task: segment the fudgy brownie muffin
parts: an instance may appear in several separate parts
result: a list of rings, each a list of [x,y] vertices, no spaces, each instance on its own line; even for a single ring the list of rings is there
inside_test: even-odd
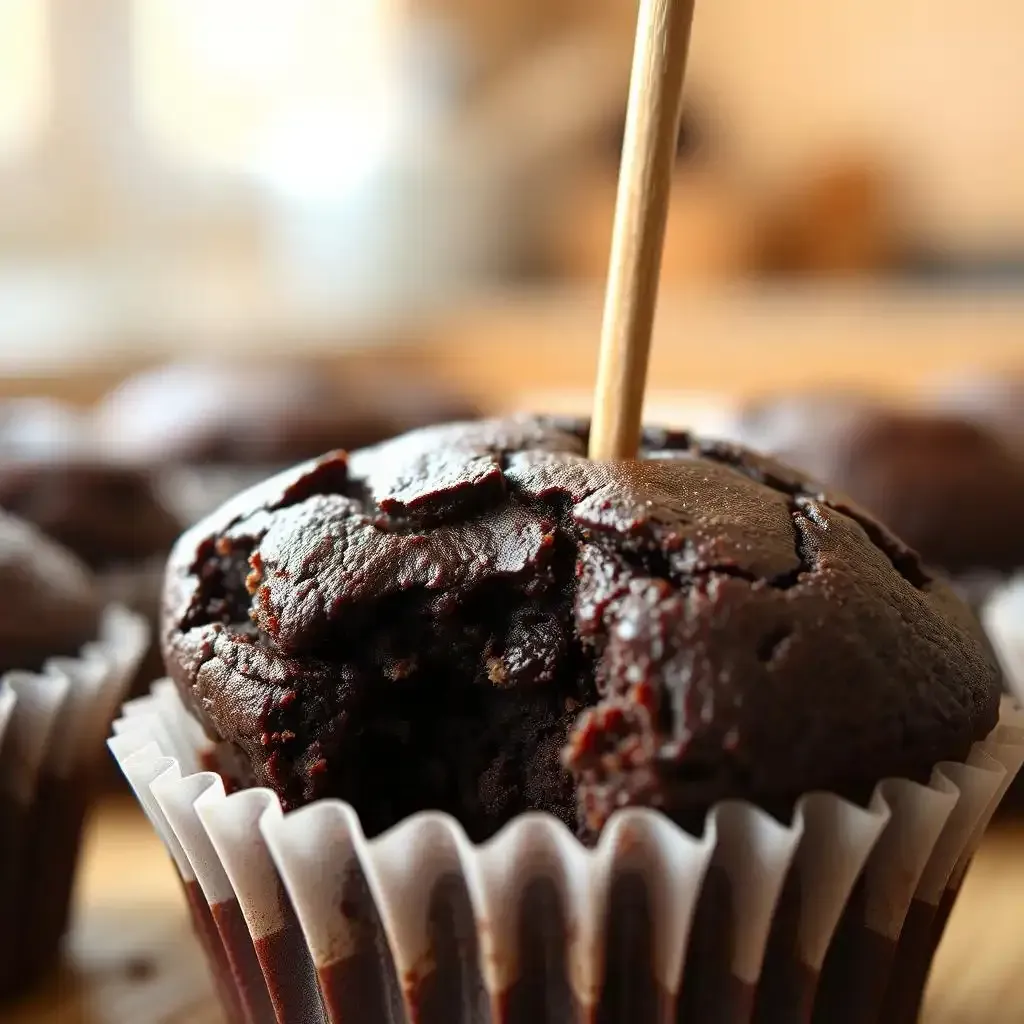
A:
[[[132,377],[106,397],[95,412],[99,443],[116,457],[147,466],[177,464],[280,467],[338,448],[353,449],[378,442],[413,428],[472,413],[467,404],[431,382],[393,372],[353,371],[345,383],[337,383],[321,372],[291,363],[257,369],[232,363],[204,364],[174,364]]]
[[[370,835],[425,807],[449,811],[479,840],[527,809],[549,810],[586,837],[596,834],[617,807],[648,804],[687,824],[724,797],[746,798],[782,814],[799,794],[822,788],[863,800],[880,779],[894,775],[925,779],[940,759],[959,759],[996,724],[1001,680],[995,659],[971,612],[899,541],[861,509],[768,458],[678,433],[647,431],[640,460],[603,464],[586,459],[586,425],[518,418],[423,430],[350,456],[339,452],[295,468],[238,497],[178,541],[169,565],[162,635],[168,670],[220,749],[222,771],[239,783],[269,785],[290,808],[329,795],[351,801]]]
[[[956,578],[1011,574],[1024,564],[1024,534],[1019,525],[1024,519],[1024,459],[1016,449],[980,423],[959,416],[897,411],[866,403],[822,398],[817,402],[787,398],[762,404],[741,420],[740,439],[759,450],[766,451],[804,469],[852,497],[882,521],[931,564]]]
[[[0,673],[16,669],[38,671],[51,656],[76,656],[83,645],[98,637],[101,611],[101,600],[93,579],[85,567],[70,553],[49,540],[27,523],[0,512]]]

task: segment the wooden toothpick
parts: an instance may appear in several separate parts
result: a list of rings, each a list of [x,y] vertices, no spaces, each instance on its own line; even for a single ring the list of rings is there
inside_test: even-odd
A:
[[[682,90],[695,0],[641,0],[613,235],[589,453],[595,459],[635,458],[639,444],[644,393],[682,104]]]

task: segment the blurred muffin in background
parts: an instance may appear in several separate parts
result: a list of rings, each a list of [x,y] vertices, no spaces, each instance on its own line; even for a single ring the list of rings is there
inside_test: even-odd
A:
[[[166,555],[183,526],[163,503],[151,477],[140,469],[83,458],[0,459],[0,506],[31,523],[74,553],[96,572],[115,571]]]
[[[0,508],[19,516],[73,552],[103,580],[108,573],[120,573],[164,557],[184,526],[164,502],[153,475],[144,469],[106,459],[95,441],[90,418],[70,407],[48,399],[27,398],[0,402]]]
[[[93,576],[81,561],[26,522],[0,512],[0,790],[0,963],[0,1004],[32,986],[55,962],[69,919],[80,843],[98,765],[106,761],[103,739],[146,643],[146,630],[139,619],[119,608],[107,607]]]
[[[746,443],[793,463],[829,486],[844,491],[886,524],[930,564],[947,572],[975,604],[983,599],[993,584],[1024,568],[1024,458],[986,426],[954,415],[896,410],[859,396],[821,395],[763,401],[741,418],[738,434]]]
[[[793,391],[769,395],[751,400],[740,408],[733,423],[727,431],[730,439],[776,456],[823,481],[834,470],[834,452],[842,445],[844,437],[864,418],[885,408],[881,400],[865,392],[851,388],[836,387],[831,389]]]
[[[814,276],[844,276],[879,273],[889,270],[898,261],[897,230],[891,203],[892,183],[879,165],[867,158],[840,159],[809,174],[768,210],[761,228],[759,269],[771,274]]]
[[[0,508],[23,519],[73,553],[93,572],[103,602],[119,602],[143,615],[152,625],[156,622],[165,558],[185,525],[171,509],[153,474],[143,469],[106,460],[97,451],[88,418],[71,407],[47,399],[27,398],[0,402]],[[140,668],[137,685],[145,685],[163,672],[155,639]]]
[[[96,410],[97,441],[120,460],[154,466],[173,464],[267,465],[290,464],[338,447],[354,448],[372,444],[417,425],[470,414],[470,407],[433,383],[390,372],[359,369],[340,384],[315,368],[288,364],[251,368],[223,363],[186,363],[163,366],[128,379],[103,399]]]
[[[362,448],[421,425],[476,416],[472,405],[438,383],[391,369],[354,368],[341,379],[309,366],[285,363],[250,368],[225,361],[214,363],[185,363],[163,366],[128,379],[101,401],[94,416],[98,445],[115,460],[162,472],[168,497],[185,520],[194,522],[234,493],[284,467],[338,448]]]
[[[1017,448],[1024,449],[1024,370],[999,374],[972,373],[934,381],[925,388],[923,400],[928,407],[947,414],[954,414],[985,425]]]

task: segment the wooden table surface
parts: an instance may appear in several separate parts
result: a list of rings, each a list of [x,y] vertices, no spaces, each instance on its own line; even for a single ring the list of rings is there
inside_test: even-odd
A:
[[[42,992],[0,1015],[5,1024],[221,1024],[202,959],[193,940],[172,867],[139,811],[126,800],[114,800],[100,811],[91,830],[67,963]],[[1021,1024],[1024,1012],[1024,823],[994,828],[977,858],[936,962],[925,1024]]]

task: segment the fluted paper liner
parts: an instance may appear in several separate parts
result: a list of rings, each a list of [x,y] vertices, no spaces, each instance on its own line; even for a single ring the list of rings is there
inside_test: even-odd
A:
[[[103,614],[99,636],[75,657],[51,658],[41,672],[11,671],[0,678],[0,895],[5,909],[0,918],[0,996],[22,988],[50,961],[65,927],[82,824],[89,796],[92,770],[98,765],[106,733],[146,647],[148,629],[138,617],[119,606],[112,606]]]
[[[0,792],[24,802],[31,801],[40,773],[66,778],[79,769],[84,758],[92,758],[100,750],[110,722],[123,696],[124,688],[145,647],[148,632],[140,618],[117,605],[109,607],[102,617],[100,635],[95,642],[86,645],[77,658],[58,657],[50,660],[42,672],[12,671],[0,677]]]
[[[803,796],[788,826],[749,804],[732,801],[713,808],[701,836],[690,835],[653,810],[629,809],[614,817],[593,850],[583,847],[559,821],[543,815],[523,814],[485,844],[473,846],[455,820],[437,812],[417,815],[368,841],[351,806],[327,799],[285,815],[273,793],[258,788],[227,796],[217,774],[182,770],[199,765],[202,738],[166,680],[148,697],[125,706],[111,748],[188,885],[194,881],[213,910],[236,905],[247,928],[247,943],[220,931],[232,963],[255,953],[265,981],[259,999],[235,994],[228,1011],[244,1021],[314,1022],[481,1021],[559,1020],[728,1022],[837,1020],[861,1023],[913,1021],[940,926],[992,812],[1024,758],[1024,715],[1006,701],[998,728],[961,763],[940,763],[927,786],[906,780],[885,780],[864,808],[823,792]],[[923,905],[931,926],[904,931],[908,920]]]

